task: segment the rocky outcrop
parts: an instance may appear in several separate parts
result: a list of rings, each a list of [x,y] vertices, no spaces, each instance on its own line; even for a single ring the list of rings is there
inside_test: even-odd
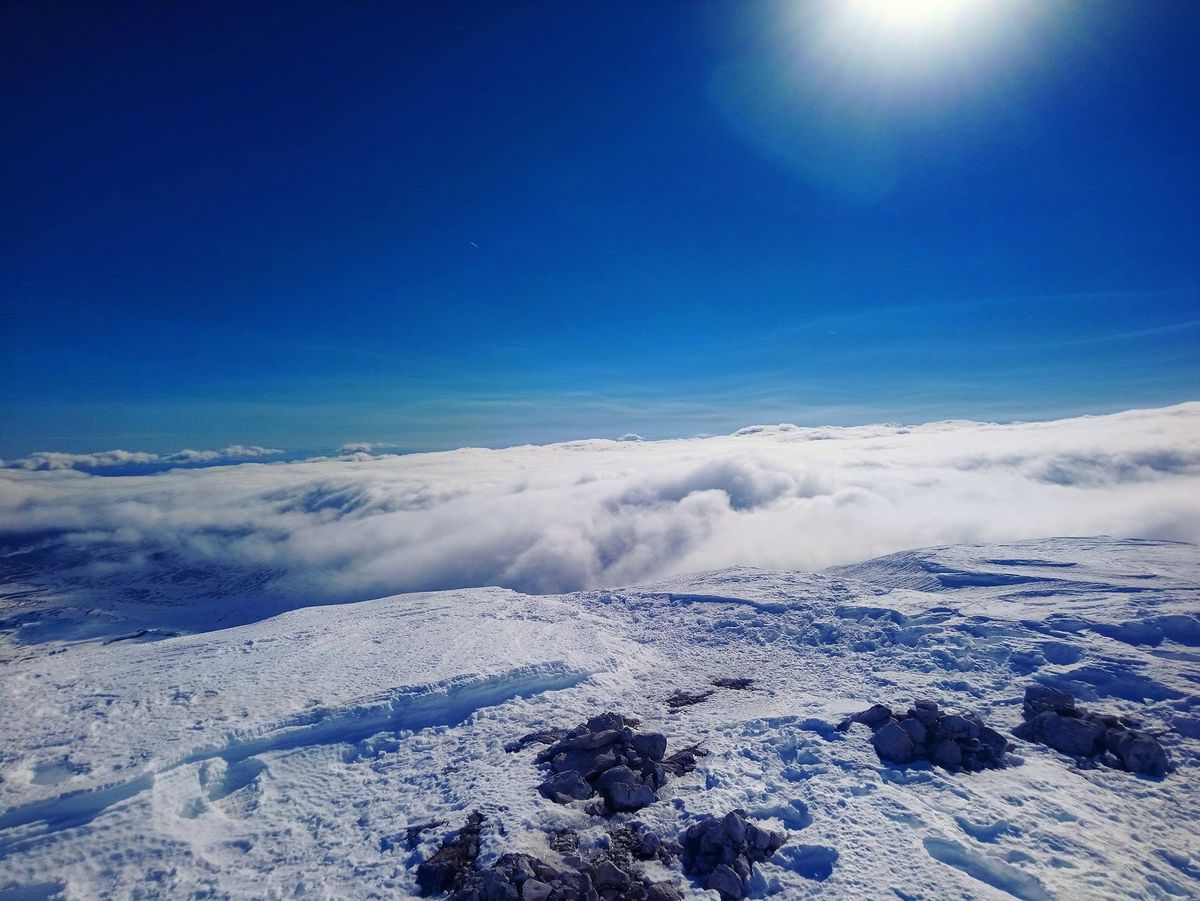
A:
[[[665,863],[672,859],[670,850],[660,837],[640,823],[631,823],[611,831],[609,846],[586,857],[579,854],[577,837],[559,834],[557,843],[562,849],[562,865],[554,865],[527,854],[511,853],[503,855],[485,870],[470,872],[458,881],[451,897],[452,901],[598,901],[681,901],[682,896],[674,884],[666,881],[654,882],[643,875],[637,861],[657,859]]]
[[[475,863],[480,851],[480,835],[485,818],[477,811],[469,815],[465,824],[453,837],[448,840],[428,859],[417,867],[417,882],[423,895],[427,895],[459,888],[473,877]]]
[[[743,898],[755,864],[767,860],[784,844],[786,837],[783,833],[765,829],[746,819],[746,811],[739,809],[726,814],[723,818],[709,817],[689,827],[684,835],[682,843],[682,857],[685,871],[696,878],[704,888],[717,891],[724,901],[738,901]]]
[[[665,785],[668,774],[681,775],[695,769],[697,757],[705,754],[698,746],[689,746],[668,757],[666,737],[659,733],[634,731],[633,726],[640,723],[610,712],[591,718],[538,753],[536,760],[549,766],[550,775],[539,787],[539,793],[557,803],[568,803],[601,795],[606,813],[636,811],[657,801],[656,791]]]
[[[935,701],[919,700],[903,714],[896,714],[886,706],[877,704],[848,718],[836,727],[844,732],[854,723],[862,723],[873,730],[872,744],[881,760],[904,765],[924,760],[951,771],[973,771],[1004,767],[1008,742],[1001,733],[985,724],[975,715],[942,714]]]
[[[676,690],[666,701],[667,706],[674,710],[702,703],[714,695],[715,691],[711,687],[692,691]],[[720,677],[711,680],[710,685],[718,689],[750,691],[754,690],[755,679],[745,677]]]
[[[688,691],[680,690],[676,690],[666,701],[667,706],[673,710],[695,705],[701,703],[711,697],[715,693],[711,690]]]
[[[518,739],[505,743],[504,750],[508,753],[516,753],[534,744],[550,745],[562,739],[567,734],[565,729],[552,728],[538,731],[527,734]]]
[[[1013,731],[1013,735],[1024,740],[1044,744],[1069,756],[1152,777],[1163,777],[1171,767],[1166,752],[1154,736],[1138,728],[1140,724],[1135,720],[1114,715],[1092,713],[1077,705],[1075,697],[1063,690],[1043,685],[1033,685],[1026,688],[1023,704],[1023,723]]]

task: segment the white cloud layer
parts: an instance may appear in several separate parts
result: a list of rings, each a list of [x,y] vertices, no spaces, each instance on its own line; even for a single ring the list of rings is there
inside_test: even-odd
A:
[[[532,592],[565,591],[740,564],[783,569],[819,568],[922,545],[1092,534],[1200,541],[1200,402],[1167,408],[1039,423],[1002,425],[962,422],[845,428],[753,427],[728,436],[662,441],[594,440],[497,450],[475,449],[406,456],[356,456],[260,465],[178,470],[140,477],[97,478],[66,464],[0,469],[0,533],[8,547],[40,546],[75,560],[74,581],[143,579],[166,559],[229,572],[272,573],[270,589],[293,604],[372,597],[409,590],[498,584]]]
[[[158,469],[174,466],[191,466],[238,461],[282,454],[280,449],[234,444],[219,450],[200,450],[186,449],[168,454],[161,454],[116,450],[85,454],[75,454],[59,452],[39,452],[8,462],[0,461],[0,467],[36,471],[59,470],[77,470],[85,472],[101,472],[111,469],[136,470],[141,468]]]

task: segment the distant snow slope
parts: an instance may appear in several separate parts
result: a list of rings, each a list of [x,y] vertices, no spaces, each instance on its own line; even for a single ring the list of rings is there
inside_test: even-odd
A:
[[[514,849],[547,856],[544,831],[560,823],[598,840],[603,821],[539,797],[532,751],[504,753],[503,744],[541,726],[573,726],[595,712],[615,708],[666,734],[671,746],[701,740],[712,752],[692,775],[673,780],[638,817],[668,836],[704,815],[740,807],[788,833],[788,844],[759,871],[758,895],[938,898],[1200,897],[1200,553],[1192,544],[1095,538],[934,548],[806,575],[737,568],[617,590],[533,597],[499,589],[460,590],[304,609],[227,630],[154,641],[34,645],[23,659],[0,666],[0,898],[197,897],[396,898],[415,892],[414,867],[472,809],[486,814],[486,858]],[[1033,681],[1067,687],[1095,708],[1143,717],[1162,737],[1178,769],[1159,782],[1104,768],[1086,770],[1045,747],[1016,742],[1022,763],[1004,770],[955,775],[923,765],[902,769],[878,761],[861,726],[842,735],[831,728],[843,715],[878,700],[898,707],[924,696],[1008,730],[1019,722],[1022,689]],[[717,691],[708,701],[672,712],[663,702],[676,689],[702,689],[721,675],[755,677],[759,691]],[[434,819],[446,822],[411,852],[402,840],[405,826]]]

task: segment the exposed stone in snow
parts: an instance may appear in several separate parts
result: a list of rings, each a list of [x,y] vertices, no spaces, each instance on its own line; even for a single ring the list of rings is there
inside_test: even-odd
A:
[[[934,701],[918,700],[904,714],[895,714],[885,706],[877,704],[848,718],[838,725],[838,731],[846,731],[852,723],[861,723],[874,731],[871,742],[881,760],[903,765],[925,759],[944,769],[973,771],[1004,767],[1008,742],[998,731],[986,725],[975,715],[943,715]]]
[[[1155,737],[1137,728],[1138,721],[1113,715],[1095,714],[1077,706],[1075,698],[1068,692],[1043,685],[1033,685],[1026,688],[1023,706],[1024,722],[1012,732],[1018,738],[1041,743],[1075,758],[1095,758],[1107,765],[1150,777],[1165,776],[1170,767],[1168,755]]]
[[[551,774],[538,788],[542,796],[561,805],[601,794],[609,813],[636,811],[657,801],[655,792],[665,784],[667,773],[682,775],[694,769],[697,756],[704,754],[697,746],[689,746],[664,759],[668,741],[662,734],[650,732],[635,733],[632,726],[641,723],[611,712],[593,717],[538,753],[536,762],[548,764]]]
[[[682,857],[686,872],[697,878],[704,887],[719,892],[723,901],[737,901],[746,895],[754,864],[767,860],[785,843],[786,837],[783,833],[765,829],[747,819],[748,814],[743,808],[728,812],[723,818],[709,817],[689,827],[684,835]]]

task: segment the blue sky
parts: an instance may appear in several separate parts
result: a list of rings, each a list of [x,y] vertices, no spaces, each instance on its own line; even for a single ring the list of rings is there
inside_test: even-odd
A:
[[[155,451],[243,442],[298,449],[374,439],[412,448],[507,444],[637,432],[652,437],[722,431],[757,422],[840,423],[948,418],[1027,419],[1171,403],[1200,397],[1200,126],[1194,92],[1200,81],[1200,5],[1179,0],[1037,3],[1013,0],[936,36],[889,33],[875,21],[833,25],[830,2],[714,3],[8,4],[0,14],[1,220],[0,456],[122,447]]]

